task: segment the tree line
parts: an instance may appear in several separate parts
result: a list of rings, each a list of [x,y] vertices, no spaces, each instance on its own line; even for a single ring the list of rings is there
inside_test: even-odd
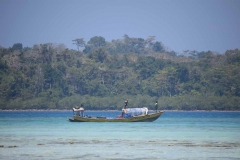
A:
[[[197,110],[240,110],[240,50],[236,49],[226,51],[225,54],[219,54],[209,51],[205,52],[189,51],[184,51],[181,55],[172,51],[168,51],[161,42],[155,41],[154,35],[146,39],[129,37],[128,35],[124,35],[122,39],[113,40],[109,43],[102,36],[97,36],[93,37],[86,43],[83,38],[74,39],[73,42],[76,46],[77,50],[70,49],[66,48],[64,44],[55,44],[51,43],[43,44],[37,44],[32,47],[23,47],[21,43],[17,43],[9,48],[0,47],[0,109],[69,109],[76,105],[83,103],[86,109],[122,109],[125,99],[129,99],[129,107],[141,107],[146,106],[153,110],[154,102],[158,100],[160,109]]]

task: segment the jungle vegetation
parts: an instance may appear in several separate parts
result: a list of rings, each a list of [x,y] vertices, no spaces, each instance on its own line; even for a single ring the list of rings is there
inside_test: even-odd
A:
[[[52,43],[42,44],[37,44],[32,47],[25,47],[20,43],[13,44],[13,46],[9,48],[0,47],[0,109],[69,109],[77,105],[84,104],[85,109],[91,110],[96,109],[102,110],[104,109],[119,110],[123,107],[125,99],[129,99],[129,107],[141,107],[146,106],[150,109],[154,108],[155,101],[158,101],[159,109],[176,110],[240,110],[240,50],[236,49],[232,50],[228,50],[223,54],[219,54],[209,51],[204,51],[200,52],[187,50],[180,54],[173,51],[168,51],[161,42],[155,41],[155,37],[151,36],[146,39],[130,37],[125,34],[122,39],[113,40],[110,42],[106,41],[104,37],[98,36],[94,36],[86,43],[83,38],[74,39],[73,42],[76,46],[76,50],[66,48],[64,44],[56,44]]]

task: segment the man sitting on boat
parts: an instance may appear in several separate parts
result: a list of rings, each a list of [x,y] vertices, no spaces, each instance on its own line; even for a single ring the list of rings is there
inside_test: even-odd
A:
[[[122,111],[122,118],[123,118],[126,112],[126,108],[123,108]]]

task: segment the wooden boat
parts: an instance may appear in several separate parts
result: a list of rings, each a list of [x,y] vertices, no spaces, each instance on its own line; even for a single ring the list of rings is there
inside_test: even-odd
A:
[[[105,117],[83,117],[74,115],[73,118],[69,118],[69,121],[72,122],[152,122],[159,118],[164,112],[165,111],[158,111],[158,112],[146,115],[132,116],[134,117],[126,118],[113,118],[109,119]]]

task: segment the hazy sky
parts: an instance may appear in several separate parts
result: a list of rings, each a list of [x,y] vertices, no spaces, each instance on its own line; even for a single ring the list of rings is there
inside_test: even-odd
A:
[[[222,53],[229,49],[240,49],[240,0],[0,0],[0,46],[7,47],[11,47],[15,43],[22,43],[24,47],[28,46],[31,47],[35,44],[52,43],[63,43],[69,48],[78,49],[72,43],[72,39],[83,38],[87,42],[92,36],[102,36],[108,41],[115,39],[122,39],[125,33],[131,37],[142,38],[146,39],[149,36],[156,36],[156,40],[161,42],[170,49],[180,53],[186,50],[208,51],[209,50]]]

